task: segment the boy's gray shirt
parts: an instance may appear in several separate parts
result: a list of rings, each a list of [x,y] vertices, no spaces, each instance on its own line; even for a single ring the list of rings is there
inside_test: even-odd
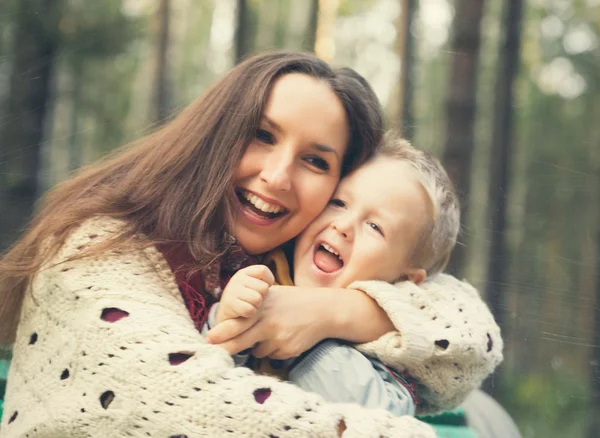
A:
[[[286,361],[285,365],[288,369],[288,380],[304,390],[318,394],[328,401],[340,403],[355,403],[368,408],[377,408],[384,409],[398,416],[407,415],[415,416],[416,407],[412,396],[409,391],[388,368],[376,359],[366,356],[349,345],[340,342],[336,340],[329,339],[320,343],[300,357]],[[203,334],[216,325],[216,313],[219,303],[215,303],[210,310],[206,324],[202,330]],[[251,354],[247,353],[232,356],[236,365],[240,366],[246,363]]]

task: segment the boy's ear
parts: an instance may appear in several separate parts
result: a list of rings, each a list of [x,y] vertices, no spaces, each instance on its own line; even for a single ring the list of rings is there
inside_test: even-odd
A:
[[[426,272],[425,270],[420,268],[418,269],[414,268],[416,269],[411,269],[407,274],[408,280],[416,284],[417,285],[421,284],[426,278]]]

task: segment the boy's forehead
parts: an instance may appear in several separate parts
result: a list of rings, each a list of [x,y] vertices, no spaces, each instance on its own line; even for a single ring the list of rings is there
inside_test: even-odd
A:
[[[344,196],[368,209],[373,210],[381,217],[395,223],[399,223],[409,220],[427,220],[429,207],[428,196],[419,179],[416,169],[407,161],[386,157],[378,157],[377,159],[366,164],[342,180],[338,188],[339,194]]]
[[[385,163],[381,158],[376,158],[364,164],[343,178],[340,182],[338,186],[340,189],[352,187],[358,184],[363,184],[367,182],[375,182],[381,179],[377,177],[377,169],[387,165]]]
[[[337,188],[344,189],[356,187],[368,187],[385,189],[389,188],[392,189],[406,183],[417,181],[417,175],[416,171],[409,162],[395,158],[387,157],[378,157],[366,163],[342,179]]]

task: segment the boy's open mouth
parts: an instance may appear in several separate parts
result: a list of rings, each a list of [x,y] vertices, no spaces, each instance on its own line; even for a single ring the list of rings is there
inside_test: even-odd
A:
[[[340,256],[338,251],[325,242],[321,242],[315,246],[313,257],[313,262],[317,268],[326,273],[333,273],[341,269],[344,265],[344,263]]]
[[[269,203],[265,201],[253,193],[243,189],[236,189],[235,192],[238,199],[243,207],[254,215],[264,219],[273,219],[284,215],[289,211],[282,206]]]

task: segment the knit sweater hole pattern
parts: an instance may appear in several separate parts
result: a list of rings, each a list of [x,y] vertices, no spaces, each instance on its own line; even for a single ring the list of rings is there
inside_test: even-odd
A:
[[[394,417],[385,411],[364,409],[354,405],[327,404],[317,395],[307,393],[292,385],[266,376],[257,376],[247,369],[234,367],[233,361],[224,349],[207,343],[194,325],[166,260],[156,248],[124,248],[94,257],[72,259],[92,243],[106,242],[122,229],[123,222],[99,218],[85,223],[69,237],[57,255],[33,278],[24,298],[8,381],[0,438],[59,436],[63,437],[152,436],[217,437],[221,436],[294,438],[307,436],[336,438],[341,420],[345,426],[344,438],[393,436],[400,438],[428,438],[436,436],[430,427],[410,417]],[[490,371],[489,367],[499,360],[502,342],[485,307],[481,310],[476,301],[474,312],[463,301],[464,316],[479,323],[468,326],[477,339],[484,338],[483,352],[487,346],[486,331],[492,335],[494,343],[490,358],[483,362],[477,342],[471,342],[466,331],[448,333],[435,328],[425,332],[423,321],[434,316],[419,307],[426,303],[429,310],[434,304],[425,299],[430,293],[417,293],[412,284],[404,291],[387,284],[373,294],[403,331],[384,336],[377,342],[366,345],[372,355],[399,369],[412,369],[434,396],[455,390],[445,398],[436,397],[435,406],[455,402],[457,388],[468,390]],[[463,295],[464,286],[458,281],[449,284],[442,282],[436,296]],[[433,343],[436,338],[450,341],[447,351],[436,354]],[[442,299],[438,299],[446,312],[453,305]],[[459,374],[465,383],[458,385],[451,384]],[[461,364],[462,372],[451,364],[457,361]]]

